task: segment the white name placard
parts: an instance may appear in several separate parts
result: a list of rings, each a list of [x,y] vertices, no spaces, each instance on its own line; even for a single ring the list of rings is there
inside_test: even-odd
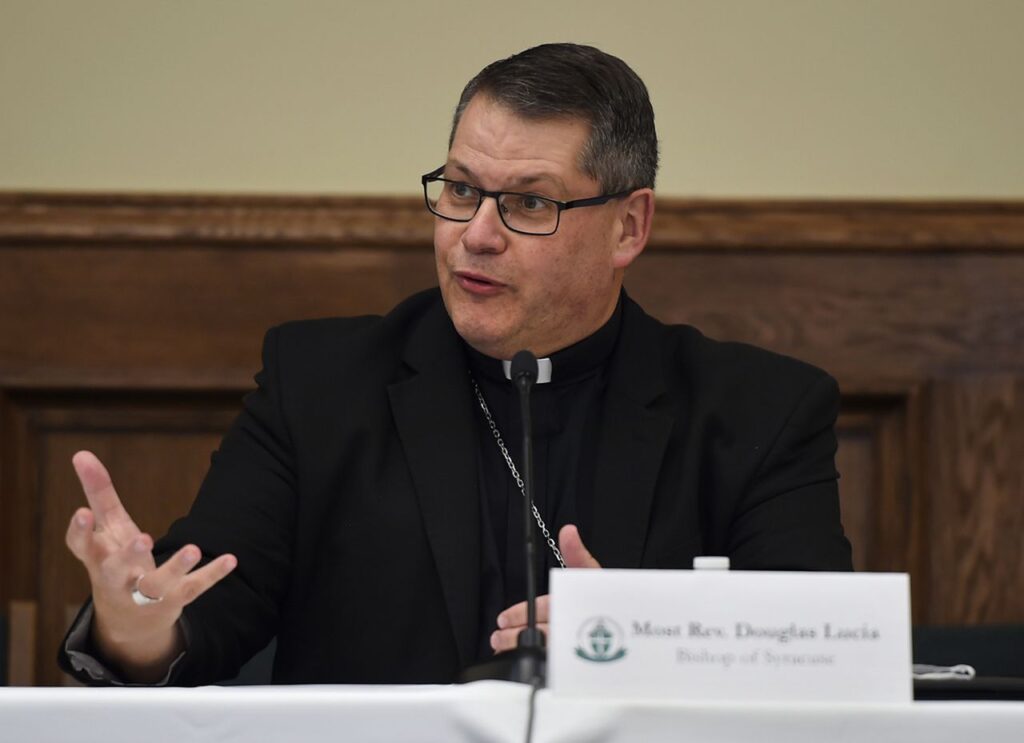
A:
[[[553,692],[676,700],[908,703],[912,700],[909,585],[907,574],[627,570],[569,570],[550,571],[549,685]]]

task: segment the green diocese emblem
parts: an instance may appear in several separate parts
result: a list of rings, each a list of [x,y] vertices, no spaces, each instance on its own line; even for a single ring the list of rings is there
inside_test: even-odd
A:
[[[608,662],[620,659],[627,653],[623,645],[624,633],[617,623],[607,617],[593,617],[582,624],[577,636],[578,644],[574,651],[582,659],[593,662]]]

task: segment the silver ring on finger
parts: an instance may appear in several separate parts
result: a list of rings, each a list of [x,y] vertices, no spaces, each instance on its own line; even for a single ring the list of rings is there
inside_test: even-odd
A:
[[[134,603],[139,606],[144,606],[159,603],[163,601],[164,597],[152,597],[142,592],[140,587],[141,581],[146,574],[142,573],[137,578],[131,593],[131,597]]]

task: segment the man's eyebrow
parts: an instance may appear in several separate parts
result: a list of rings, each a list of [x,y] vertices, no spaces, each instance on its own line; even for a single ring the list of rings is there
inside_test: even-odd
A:
[[[514,190],[518,188],[524,188],[540,182],[548,182],[560,189],[563,193],[567,192],[564,184],[561,179],[552,174],[546,173],[539,173],[537,174],[527,175],[512,179],[505,184],[502,190]],[[461,176],[474,183],[480,183],[479,179],[469,167],[457,161],[451,161],[445,168],[451,168],[460,172]]]

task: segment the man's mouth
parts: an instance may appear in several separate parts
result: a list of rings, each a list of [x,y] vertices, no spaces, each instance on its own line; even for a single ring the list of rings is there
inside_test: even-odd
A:
[[[455,271],[454,275],[459,286],[469,293],[482,296],[487,296],[495,294],[501,291],[506,285],[496,280],[485,275],[467,271]]]

